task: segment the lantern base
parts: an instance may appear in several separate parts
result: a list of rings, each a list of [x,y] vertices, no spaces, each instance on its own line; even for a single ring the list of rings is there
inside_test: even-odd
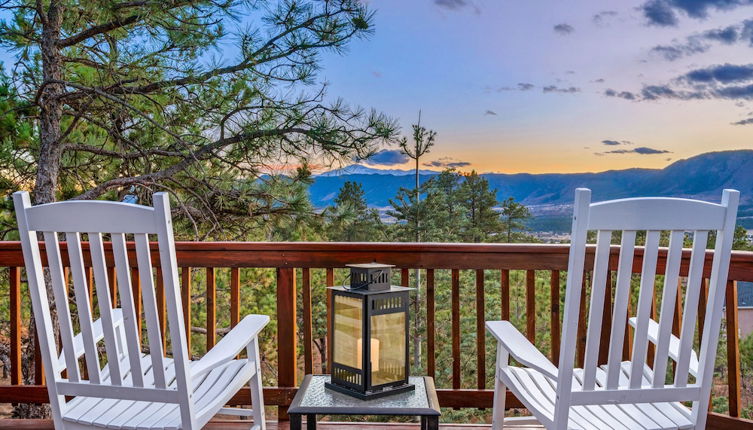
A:
[[[325,387],[334,391],[354,397],[363,400],[371,400],[397,394],[415,390],[415,385],[407,383],[402,385],[387,387],[377,391],[360,392],[348,387],[343,386],[328,382],[325,382]]]

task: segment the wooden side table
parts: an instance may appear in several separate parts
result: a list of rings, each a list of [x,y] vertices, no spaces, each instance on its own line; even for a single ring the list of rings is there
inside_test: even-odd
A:
[[[438,430],[440,411],[433,379],[429,377],[410,377],[410,383],[415,384],[415,390],[372,400],[360,400],[325,388],[324,384],[330,380],[329,375],[306,375],[288,410],[291,430],[301,430],[303,415],[307,416],[307,430],[316,430],[316,415],[381,415],[404,416],[419,416],[421,420],[421,430]]]

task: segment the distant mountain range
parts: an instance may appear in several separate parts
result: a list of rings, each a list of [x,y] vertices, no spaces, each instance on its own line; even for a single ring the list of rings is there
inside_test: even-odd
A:
[[[733,188],[741,191],[741,208],[739,221],[748,228],[753,227],[753,149],[707,153],[677,161],[662,169],[638,169],[614,170],[596,173],[552,174],[516,174],[486,173],[482,175],[497,192],[497,198],[501,200],[511,196],[531,208],[538,218],[551,219],[553,225],[532,226],[538,229],[569,230],[569,224],[561,222],[570,214],[574,189],[578,187],[591,188],[595,201],[636,196],[667,196],[696,198],[715,202],[719,201],[722,189]],[[347,181],[360,182],[364,188],[368,205],[381,208],[389,205],[389,199],[394,197],[400,187],[413,188],[414,179],[412,170],[379,170],[360,165],[353,165],[316,176],[310,188],[311,201],[318,207],[331,205],[340,187]],[[420,172],[422,183],[430,179],[436,172],[424,170]]]

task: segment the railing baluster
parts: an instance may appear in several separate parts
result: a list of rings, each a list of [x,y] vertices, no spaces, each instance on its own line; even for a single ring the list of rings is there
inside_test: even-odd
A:
[[[166,311],[165,292],[164,283],[162,275],[162,269],[158,266],[155,271],[156,281],[156,300],[158,316],[159,317],[160,333],[162,341],[162,347],[165,354],[167,350],[167,343],[166,330],[167,326],[166,317]]]
[[[454,389],[459,389],[461,385],[460,348],[460,303],[459,280],[459,269],[452,269],[451,304],[452,332],[452,385]]]
[[[10,358],[11,368],[10,377],[11,385],[21,385],[23,382],[21,364],[21,336],[20,332],[21,328],[21,267],[9,267],[10,299]]]
[[[674,312],[673,324],[672,329],[672,333],[679,338],[681,334],[681,329],[683,314],[683,302],[682,285],[681,278],[678,277],[677,284],[677,295],[675,303]]]
[[[477,389],[485,389],[486,384],[485,341],[485,311],[484,288],[484,270],[476,269],[476,336],[477,358]]]
[[[231,307],[230,320],[231,328],[236,326],[240,319],[240,269],[234,266],[231,270],[230,295],[230,309]]]
[[[585,359],[585,347],[587,339],[587,332],[586,319],[587,311],[586,306],[587,300],[586,302],[588,279],[589,273],[584,273],[582,280],[582,290],[580,300],[577,335],[576,362],[578,367],[583,367]]]
[[[552,270],[550,277],[550,302],[551,309],[550,318],[551,334],[550,332],[551,344],[551,356],[552,362],[556,364],[559,362],[560,348],[560,338],[561,334],[560,329],[560,272],[557,270]]]
[[[296,320],[296,300],[297,296],[296,287],[295,268],[277,268],[277,319],[278,325],[277,329],[278,365],[278,387],[294,387],[297,382],[297,374],[296,353],[297,349]],[[278,421],[288,421],[287,406],[278,406]]]
[[[703,334],[708,296],[709,278],[703,278],[700,285],[701,289],[699,293],[698,312],[698,345],[700,345],[702,341],[702,334]]]
[[[434,269],[426,269],[427,295],[427,368],[428,376],[433,378],[435,375],[435,284],[434,286],[435,280]]]
[[[510,320],[510,277],[508,269],[500,269],[500,283],[501,305],[501,320]]]
[[[302,268],[303,310],[303,323],[304,345],[304,368],[305,374],[312,374],[313,372],[312,330],[312,320],[311,295],[310,272],[308,268]]]
[[[598,365],[607,364],[609,351],[609,339],[611,334],[613,305],[612,298],[612,272],[607,268],[605,284],[603,314],[602,320],[601,337],[599,347]]]
[[[34,341],[34,381],[35,385],[45,385],[45,378],[42,360],[41,355],[41,348],[39,344],[38,338],[38,334],[35,332]]]
[[[327,364],[325,369],[324,364],[322,364],[324,373],[331,373],[331,366],[330,364],[332,360],[333,354],[331,338],[332,334],[331,332],[333,313],[333,294],[331,289],[327,289],[326,297],[327,317],[327,324],[326,331],[327,335],[325,339],[326,345],[325,349],[327,352]],[[334,268],[326,268],[326,287],[334,286]]]
[[[214,267],[206,267],[206,330],[207,334],[206,341],[206,351],[210,350],[216,343],[216,272]]]
[[[183,307],[183,316],[186,333],[186,342],[189,359],[192,355],[191,339],[192,331],[192,315],[191,310],[192,304],[191,289],[192,271],[190,267],[183,267],[181,273],[182,282],[181,295]]]
[[[647,349],[647,355],[646,363],[649,367],[653,368],[655,357],[656,347],[652,342],[648,342]],[[659,321],[658,314],[658,310],[656,296],[656,291],[652,294],[651,309],[651,318],[655,321]]]
[[[526,330],[527,338],[533,343],[535,343],[536,327],[536,308],[535,303],[536,299],[535,292],[535,270],[526,270]]]
[[[133,267],[131,274],[131,278],[132,290],[134,305],[134,311],[136,315],[139,340],[142,340],[142,311],[141,288],[141,283],[138,269]]]
[[[741,397],[741,378],[739,348],[738,299],[737,282],[731,280],[727,282],[726,295],[726,323],[727,345],[727,363],[729,396],[728,394],[729,415],[733,417],[739,417],[742,408]]]
[[[112,306],[115,308],[118,307],[117,281],[116,266],[111,266],[107,268],[108,283],[110,288],[110,293],[112,302]],[[66,280],[66,286],[68,283]]]
[[[623,346],[623,360],[630,360],[632,355],[632,328],[627,322],[631,316],[632,310],[631,306],[632,298],[632,294],[628,294],[627,301],[627,305],[625,332]]]
[[[86,267],[85,270],[86,281],[89,288],[89,298],[90,310],[94,316],[94,312],[98,307],[94,305],[94,284],[93,267]],[[68,284],[68,280],[65,278],[65,282],[66,289]]]

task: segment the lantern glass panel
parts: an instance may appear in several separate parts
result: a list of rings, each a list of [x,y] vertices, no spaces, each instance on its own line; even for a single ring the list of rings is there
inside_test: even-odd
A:
[[[405,328],[407,315],[403,312],[392,313],[375,315],[371,316],[371,372],[371,385],[376,386],[405,379],[406,359],[406,335]]]
[[[362,355],[363,301],[358,298],[340,295],[335,295],[334,311],[335,315],[334,319],[335,323],[335,335],[337,346],[334,350],[334,361],[349,367],[357,369],[362,369]]]

